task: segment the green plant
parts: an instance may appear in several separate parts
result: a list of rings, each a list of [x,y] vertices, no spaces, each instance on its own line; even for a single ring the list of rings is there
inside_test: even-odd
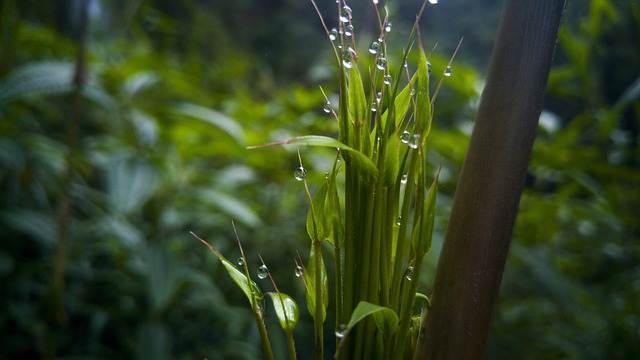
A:
[[[411,358],[416,354],[421,333],[421,314],[429,308],[429,298],[417,291],[423,259],[430,250],[436,205],[437,176],[432,180],[430,174],[435,168],[427,163],[426,151],[428,146],[433,112],[432,105],[443,79],[451,74],[451,59],[432,95],[429,84],[431,69],[419,35],[418,22],[427,2],[424,1],[397,67],[387,48],[387,34],[392,30],[388,16],[382,17],[375,4],[379,37],[368,48],[370,68],[365,78],[360,69],[367,59],[357,56],[351,9],[345,2],[339,2],[339,28],[330,30],[319,16],[330,39],[335,58],[339,66],[339,106],[333,106],[327,97],[324,110],[337,120],[338,139],[324,136],[303,136],[255,147],[279,145],[313,146],[337,149],[333,165],[313,197],[306,179],[307,172],[301,157],[294,177],[303,183],[310,207],[306,223],[311,248],[307,265],[299,264],[295,274],[302,279],[307,292],[307,308],[314,321],[314,358],[324,359],[325,340],[325,321],[328,313],[335,313],[336,358],[343,359],[399,358]],[[273,357],[258,305],[263,295],[250,277],[243,255],[244,274],[213,248],[207,244],[222,262],[235,282],[246,293],[254,312],[267,358]],[[334,277],[329,281],[323,248],[326,242],[332,250]],[[288,338],[297,318],[287,316],[283,310],[278,316]],[[412,75],[408,68],[409,58],[417,62],[417,70]],[[330,282],[335,294],[329,294]],[[286,295],[276,292],[278,298]],[[329,309],[330,297],[334,301]]]

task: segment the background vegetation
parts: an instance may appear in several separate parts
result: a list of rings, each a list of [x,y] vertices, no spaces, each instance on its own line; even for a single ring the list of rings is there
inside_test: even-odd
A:
[[[317,86],[335,94],[335,70],[324,34],[311,4],[295,0],[251,1],[89,1],[88,30],[82,31],[80,1],[43,2],[6,0],[0,2],[0,271],[0,359],[29,358],[259,359],[259,341],[247,304],[216,259],[188,234],[192,229],[232,259],[239,254],[234,246],[231,219],[236,221],[251,266],[257,269],[259,251],[282,289],[304,303],[303,290],[293,275],[295,252],[307,246],[305,224],[307,206],[302,187],[292,176],[299,163],[294,149],[274,148],[247,151],[246,146],[307,134],[335,134],[335,123],[321,110],[324,100]],[[640,7],[634,0],[593,0],[569,3],[515,233],[487,358],[529,358],[630,359],[640,357],[640,226],[636,214],[640,206]],[[449,0],[428,8],[421,26],[426,49],[438,44],[430,60],[439,75],[461,35],[466,37],[436,105],[431,155],[434,165],[444,158],[436,242],[444,232],[449,204],[464,155],[502,2]],[[302,149],[310,183],[318,183],[331,165],[331,155],[320,150]],[[394,25],[391,35],[404,39],[419,4],[389,4]],[[361,45],[367,47],[367,21],[373,14],[364,0],[352,2]],[[310,317],[304,310],[295,335],[301,359],[312,345]],[[286,353],[284,337],[267,305],[267,320],[276,355]],[[438,253],[434,250],[424,267],[424,290],[427,294]],[[328,20],[335,11],[333,1],[320,1],[320,8]]]

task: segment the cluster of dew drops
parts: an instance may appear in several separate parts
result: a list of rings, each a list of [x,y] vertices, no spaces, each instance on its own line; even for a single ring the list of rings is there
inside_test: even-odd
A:
[[[351,9],[345,2],[340,12],[339,20],[344,26],[344,30],[340,31],[335,27],[330,30],[328,35],[331,41],[336,41],[343,32],[346,37],[353,37],[354,28],[351,22],[353,14]],[[368,49],[369,53],[376,56],[375,64],[377,69],[385,72],[387,68],[387,58],[382,54],[378,54],[382,48],[381,44],[385,40],[382,36],[371,43]],[[356,51],[349,45],[344,52],[342,59],[344,67],[349,69],[353,67],[352,59],[357,58]],[[328,99],[323,105],[322,111],[328,114],[332,112],[333,108]],[[371,110],[375,112],[381,100],[381,93],[379,93],[372,105]],[[385,85],[391,85],[393,79],[391,75],[385,73],[383,76],[383,81]],[[391,21],[387,21],[384,25],[384,32],[389,33],[392,29],[392,25]],[[447,65],[443,75],[447,77],[451,76],[452,72],[452,67]],[[417,142],[407,140],[405,141],[403,136],[403,142],[408,143],[413,149],[417,149]],[[439,0],[428,0],[430,4],[438,4]],[[377,6],[380,0],[371,0]],[[428,62],[429,70],[429,75],[431,72],[431,64]],[[342,45],[338,45],[338,48],[342,49]],[[336,0],[337,4],[341,0]],[[298,178],[296,175],[296,179],[303,180]]]

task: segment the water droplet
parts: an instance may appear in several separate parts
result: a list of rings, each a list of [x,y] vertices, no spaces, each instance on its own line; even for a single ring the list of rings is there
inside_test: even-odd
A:
[[[404,131],[401,135],[400,138],[403,143],[408,144],[410,139],[411,135],[408,131]]]
[[[347,25],[345,28],[345,35],[349,37],[353,35],[354,27],[353,25]]]
[[[377,102],[375,101],[373,101],[371,106],[371,110],[372,112],[376,112],[377,110]]]
[[[389,21],[385,26],[385,32],[387,32],[387,33],[391,31],[392,27],[392,23]]]
[[[331,105],[329,101],[327,101],[323,106],[323,111],[326,113],[330,113],[332,109]]]
[[[343,57],[342,62],[344,67],[348,69],[351,69],[353,66],[352,60],[350,53],[346,52]]]
[[[265,279],[268,275],[269,271],[266,265],[263,265],[259,267],[257,271],[257,276],[258,274],[259,279]]]
[[[381,101],[382,97],[382,92],[378,92],[376,95],[376,101],[379,102]]]
[[[380,56],[377,61],[376,66],[379,70],[384,70],[386,67],[387,63],[387,59],[384,57]]]
[[[427,61],[428,75],[429,76],[431,75],[432,71],[432,67],[431,63]]]
[[[380,0],[373,0],[373,4],[376,4],[377,5],[379,1]]]
[[[444,76],[451,76],[452,72],[452,68],[451,66],[447,66],[444,73]]]
[[[406,184],[408,180],[408,176],[407,174],[403,174],[402,179],[401,177],[401,182],[402,184]]]
[[[340,15],[340,21],[344,23],[348,23],[351,20],[352,16],[352,11],[350,7],[346,5],[342,8]]]
[[[239,266],[243,266],[244,264],[244,259],[241,257],[240,256],[237,260],[238,267]]]
[[[296,180],[301,181],[305,179],[307,171],[306,170],[304,167],[300,167],[294,171],[294,176]]]
[[[410,95],[412,96],[416,95],[414,94],[416,93],[414,88],[412,88],[410,92]]]
[[[418,134],[414,134],[410,141],[409,146],[414,149],[417,149],[419,145],[420,141],[420,135]]]
[[[336,328],[335,334],[337,338],[343,338],[346,334],[347,330],[347,326],[344,324],[340,324],[337,329]]]
[[[297,265],[295,269],[294,273],[295,271],[295,276],[297,277],[301,277],[303,275],[303,271],[304,271],[302,267],[302,266]]]
[[[390,85],[392,81],[392,76],[390,75],[385,75],[383,80],[386,85]]]
[[[412,281],[414,271],[414,267],[410,265],[411,266],[408,266],[405,272],[405,277],[408,281]]]
[[[380,45],[377,41],[373,41],[375,42],[372,42],[369,48],[369,52],[372,54],[376,54],[378,51],[380,47]]]
[[[438,0],[429,0],[429,3],[432,4],[438,4]]]
[[[399,227],[402,223],[402,218],[403,217],[399,216],[398,215],[396,223]],[[406,184],[406,179],[405,182]]]
[[[338,38],[338,30],[336,28],[332,28],[329,33],[329,36],[330,40],[334,41],[335,40]]]

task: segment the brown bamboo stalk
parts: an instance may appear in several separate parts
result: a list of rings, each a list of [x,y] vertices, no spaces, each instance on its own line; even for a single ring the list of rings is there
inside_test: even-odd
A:
[[[426,319],[426,334],[421,351],[421,359],[483,359],[492,317],[497,299],[521,194],[535,135],[560,24],[566,0],[505,0],[504,6],[487,78],[469,147],[457,187],[450,220],[438,265],[432,297],[432,308]]]

